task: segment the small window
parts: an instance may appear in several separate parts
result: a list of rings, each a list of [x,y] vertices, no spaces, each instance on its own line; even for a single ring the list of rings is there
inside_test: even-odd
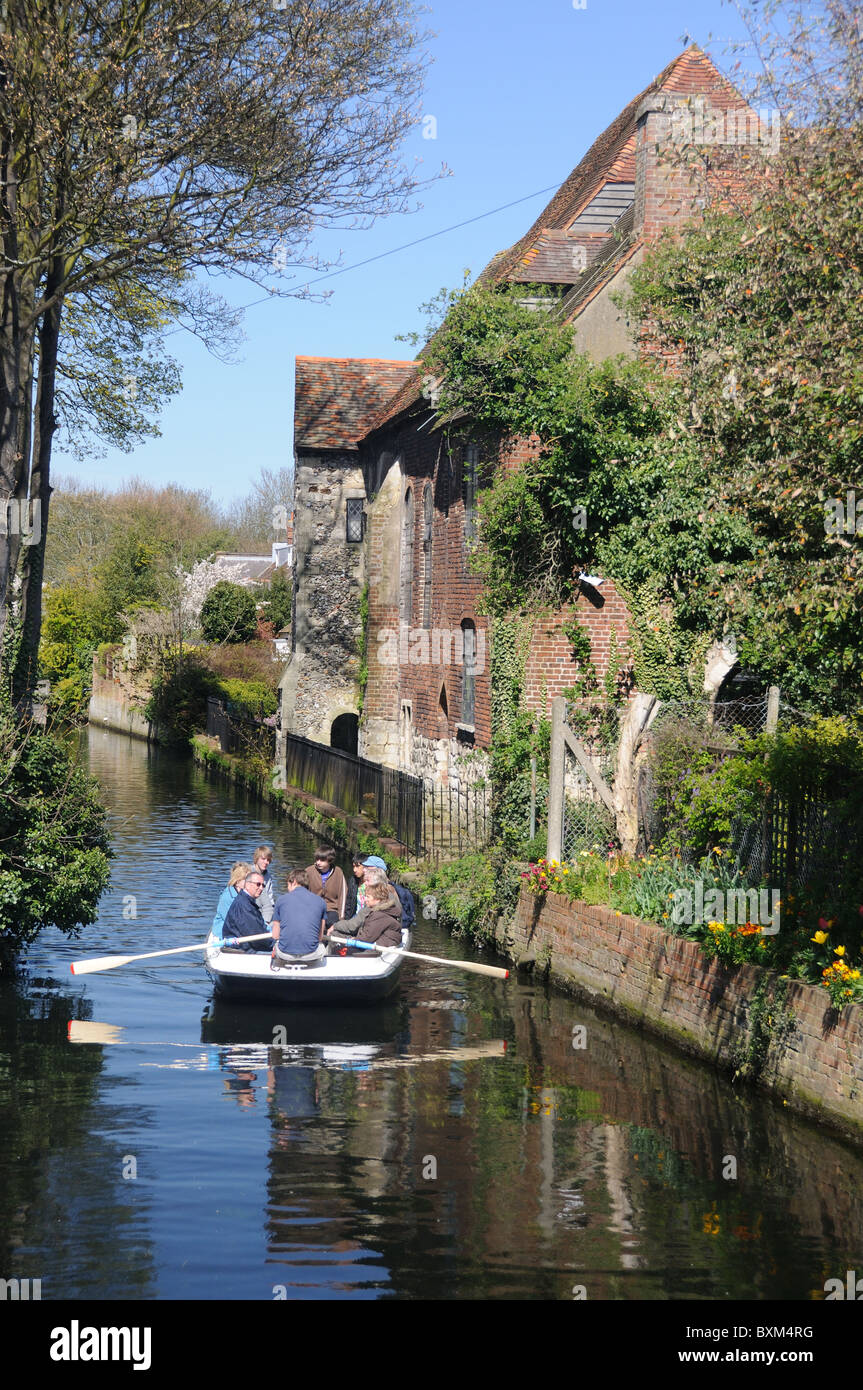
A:
[[[463,642],[463,677],[461,723],[471,728],[475,723],[475,685],[476,663],[476,629],[471,621],[462,622]]]
[[[363,542],[364,528],[364,513],[363,508],[364,504],[362,498],[348,498],[346,502],[346,539],[348,544],[356,544]]]

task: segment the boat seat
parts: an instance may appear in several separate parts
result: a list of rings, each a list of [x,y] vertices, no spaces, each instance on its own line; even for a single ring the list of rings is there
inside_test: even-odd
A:
[[[325,963],[326,955],[326,946],[321,942],[314,952],[301,955],[292,955],[281,951],[276,942],[271,961],[271,969],[276,970],[287,968],[300,968],[305,969],[318,967]]]

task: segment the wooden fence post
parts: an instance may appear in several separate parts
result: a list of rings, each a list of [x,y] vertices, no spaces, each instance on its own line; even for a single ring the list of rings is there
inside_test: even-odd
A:
[[[565,748],[564,731],[567,699],[559,695],[552,700],[552,721],[550,755],[547,859],[560,862],[562,855],[562,845],[564,794]]]

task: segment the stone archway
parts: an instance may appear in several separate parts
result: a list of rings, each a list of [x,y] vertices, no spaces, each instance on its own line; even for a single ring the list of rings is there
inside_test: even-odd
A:
[[[330,730],[330,747],[355,755],[358,751],[358,733],[359,719],[356,713],[346,712],[336,716],[332,722]]]

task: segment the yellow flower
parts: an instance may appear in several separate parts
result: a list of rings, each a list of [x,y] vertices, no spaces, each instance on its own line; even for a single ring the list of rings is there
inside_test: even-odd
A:
[[[850,977],[852,979],[860,979],[860,970],[855,970],[851,972]]]
[[[834,949],[834,953],[841,957],[845,954],[845,946],[841,946]]]
[[[811,940],[820,945],[825,943],[827,939],[827,933],[823,931],[817,931]]]

